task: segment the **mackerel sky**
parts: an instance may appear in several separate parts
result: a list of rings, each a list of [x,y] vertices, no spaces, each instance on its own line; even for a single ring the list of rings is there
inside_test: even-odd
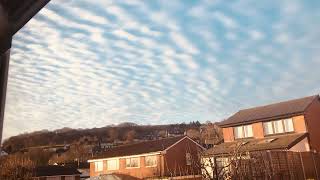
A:
[[[289,99],[318,94],[320,90],[320,1],[270,0],[261,1],[253,0],[232,1],[220,0],[158,0],[53,0],[14,37],[10,66],[4,130],[4,137],[45,129],[53,130],[64,127],[79,128],[93,128],[130,121],[140,124],[158,124],[187,122],[197,120],[202,121],[220,121],[240,109]]]

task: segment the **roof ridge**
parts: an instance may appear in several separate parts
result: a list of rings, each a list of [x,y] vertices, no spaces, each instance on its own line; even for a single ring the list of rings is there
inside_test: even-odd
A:
[[[238,111],[238,112],[252,109],[267,107],[269,106],[281,104],[290,102],[295,101],[306,99],[311,98],[314,100],[317,97],[319,97],[319,95],[311,95],[313,96],[308,96],[300,98],[288,100],[282,101],[280,101],[273,103],[263,105],[259,105],[254,107],[249,108],[245,108]]]
[[[114,147],[112,147],[108,150],[111,150],[119,148],[128,147],[137,145],[147,143],[151,143],[163,140],[173,139],[176,138],[177,140],[178,141],[184,137],[185,137],[184,134],[183,136],[171,137],[164,138],[160,139],[152,140],[145,140],[137,142],[126,144],[121,145]]]
[[[312,95],[314,96],[309,96],[290,100],[273,103],[261,106],[251,107],[253,108],[242,109],[235,113],[231,116],[225,120],[219,123],[220,126],[225,127],[232,125],[238,125],[256,121],[262,121],[271,120],[277,118],[284,118],[289,117],[293,115],[298,115],[304,113],[307,109],[316,99],[320,99],[319,95]]]

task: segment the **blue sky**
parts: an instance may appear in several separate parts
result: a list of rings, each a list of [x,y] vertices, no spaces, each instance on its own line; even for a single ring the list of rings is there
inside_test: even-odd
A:
[[[220,121],[240,109],[319,93],[320,81],[320,43],[320,1],[298,1],[294,0],[272,1],[268,0],[262,1],[251,0],[235,1],[210,0],[188,1],[178,0],[174,1],[104,0],[53,0],[14,37],[10,67],[5,120],[4,137],[37,130],[47,129],[51,130],[64,127],[81,128],[99,127],[128,121],[140,124],[154,124],[177,123],[197,120],[202,121]]]

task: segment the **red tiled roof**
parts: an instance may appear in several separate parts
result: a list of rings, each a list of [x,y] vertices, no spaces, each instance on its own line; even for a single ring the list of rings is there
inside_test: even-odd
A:
[[[315,95],[315,96],[306,97],[304,98],[287,101],[268,105],[264,106],[256,107],[248,109],[241,110],[230,117],[224,121],[223,121],[218,124],[222,127],[227,127],[231,126],[238,125],[259,121],[263,121],[272,120],[278,118],[286,118],[295,115],[303,114],[307,108],[315,99],[319,99],[319,95]]]
[[[187,136],[178,136],[180,137],[175,137],[162,139],[149,141],[140,142],[132,144],[119,146],[117,147],[111,148],[108,150],[100,154],[93,158],[92,159],[116,157],[126,156],[143,154],[147,153],[156,152],[162,151],[166,149],[177,142]]]
[[[278,135],[265,138],[261,139],[246,139],[238,140],[231,142],[227,142],[217,145],[210,149],[205,152],[205,154],[210,155],[215,155],[228,154],[233,152],[238,146],[239,148],[239,144],[244,143],[242,144],[244,145],[240,146],[240,151],[243,152],[261,151],[264,150],[285,150],[289,149],[295,145],[306,137],[307,137],[307,133],[301,133],[297,134],[292,134]]]

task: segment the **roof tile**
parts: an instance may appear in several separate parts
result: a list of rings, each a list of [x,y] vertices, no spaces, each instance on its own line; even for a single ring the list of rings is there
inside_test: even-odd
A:
[[[304,97],[304,98],[287,101],[273,104],[241,110],[230,117],[224,121],[223,121],[218,124],[222,127],[226,127],[236,125],[244,124],[249,122],[258,121],[271,120],[277,118],[283,118],[290,117],[290,116],[304,113],[308,106],[312,103],[314,99],[319,98],[319,95],[314,95],[316,96]]]
[[[166,149],[177,142],[187,136],[178,136],[180,137],[176,137],[161,139],[157,140],[147,141],[137,143],[110,148],[110,149],[100,154],[93,158],[94,159],[104,158],[117,157],[125,156],[136,155],[147,153],[154,152],[162,151]]]
[[[271,136],[266,138],[260,139],[246,139],[238,140],[231,142],[227,142],[217,145],[210,149],[205,152],[205,154],[209,155],[228,154],[234,151],[236,147],[240,148],[240,151],[245,152],[250,151],[273,150],[277,150],[281,149],[282,150],[289,149],[307,136],[307,133],[300,133],[298,134],[290,134]],[[243,143],[243,145],[239,144]]]

